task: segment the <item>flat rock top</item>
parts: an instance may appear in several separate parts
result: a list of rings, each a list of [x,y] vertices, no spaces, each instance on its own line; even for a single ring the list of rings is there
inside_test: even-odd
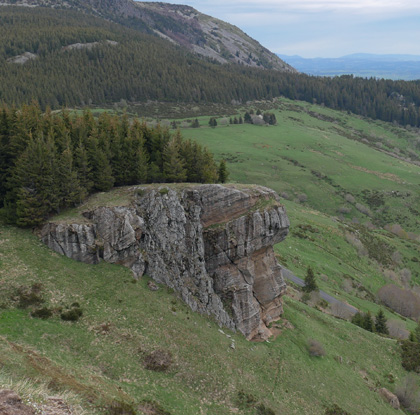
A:
[[[119,187],[107,192],[102,192],[92,195],[79,207],[66,211],[61,214],[51,218],[51,222],[69,224],[76,223],[81,224],[90,222],[82,213],[95,210],[100,207],[129,207],[133,206],[136,198],[144,196],[148,193],[154,191],[165,196],[171,189],[180,195],[184,192],[190,191],[199,193],[198,198],[203,209],[202,219],[204,227],[226,222],[242,215],[251,210],[271,206],[280,205],[278,195],[271,189],[256,185],[232,184],[203,184],[175,183],[165,184],[155,184]]]

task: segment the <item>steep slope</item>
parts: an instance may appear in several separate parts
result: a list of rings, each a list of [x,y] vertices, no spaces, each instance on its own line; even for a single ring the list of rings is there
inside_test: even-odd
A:
[[[289,72],[296,72],[292,67],[288,65],[277,56],[265,48],[238,28],[227,23],[203,14],[188,6],[160,3],[136,2],[132,0],[36,0],[29,4],[33,6],[71,9],[94,15],[146,33],[157,35],[200,55],[213,59],[221,63],[238,63],[246,66],[266,68]],[[29,5],[26,0],[19,0],[15,1],[3,0],[1,4]]]
[[[135,282],[128,268],[102,262],[96,265],[84,264],[57,254],[43,245],[32,232],[7,226],[0,219],[0,388],[14,388],[25,400],[40,406],[49,396],[61,394],[76,415],[107,413],[192,415],[275,414],[323,415],[327,413],[372,414],[403,414],[383,400],[378,391],[384,387],[395,392],[407,374],[401,366],[400,350],[397,340],[368,332],[341,318],[337,319],[319,310],[327,308],[321,301],[314,308],[298,300],[300,294],[290,287],[284,297],[284,315],[271,326],[279,335],[268,342],[249,342],[241,335],[219,327],[213,319],[191,311],[172,290],[158,284],[158,290],[146,276]],[[279,125],[267,127],[246,124],[186,130],[216,150],[219,157],[229,158],[232,179],[239,181],[247,179],[272,185],[291,200],[306,192],[307,201],[284,200],[291,222],[291,235],[275,248],[281,262],[301,277],[311,264],[321,289],[375,315],[380,305],[371,301],[377,289],[405,268],[411,269],[413,286],[420,281],[418,273],[419,242],[356,223],[388,217],[373,205],[371,219],[357,210],[356,203],[367,203],[364,190],[381,189],[388,192],[403,184],[404,191],[385,201],[391,213],[401,211],[404,226],[418,230],[418,214],[408,208],[417,208],[419,166],[373,150],[374,138],[403,151],[417,138],[416,132],[383,123],[375,123],[312,105],[281,100],[276,108],[260,108],[275,112]],[[128,204],[122,188],[106,193],[99,193],[79,209],[65,212],[54,220],[67,222],[75,219],[81,210],[93,210],[97,205],[120,206]],[[384,309],[388,319],[401,334],[415,328],[415,322]],[[337,183],[356,198],[345,202],[350,211],[339,218],[327,215],[344,204]],[[84,312],[78,321],[65,321],[60,317],[76,307]],[[319,341],[325,354],[311,357],[307,341]],[[347,233],[358,237],[369,253],[361,252],[360,245],[346,239]],[[158,354],[166,358],[159,363],[152,370],[147,362]],[[400,253],[399,257],[387,258],[387,245]],[[40,318],[39,310],[46,308],[52,313],[47,319]],[[405,183],[394,182],[387,173],[400,177]],[[355,142],[362,134],[367,143]]]

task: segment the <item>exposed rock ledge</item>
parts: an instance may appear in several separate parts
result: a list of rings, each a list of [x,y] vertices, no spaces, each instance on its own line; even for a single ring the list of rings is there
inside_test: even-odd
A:
[[[276,193],[268,188],[253,186],[192,185],[183,187],[162,185],[131,188],[132,200],[129,206],[109,207],[101,206],[82,213],[87,220],[77,223],[48,223],[42,229],[41,238],[50,248],[71,258],[93,264],[103,260],[128,266],[133,272],[136,279],[145,273],[158,282],[173,288],[193,310],[213,315],[222,326],[241,331],[248,339],[267,339],[271,334],[267,326],[272,321],[278,319],[282,311],[281,297],[285,290],[286,286],[274,254],[273,245],[283,240],[288,233],[289,221]]]

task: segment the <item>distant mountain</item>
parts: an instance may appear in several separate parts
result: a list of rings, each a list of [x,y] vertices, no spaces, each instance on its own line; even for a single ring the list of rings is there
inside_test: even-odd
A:
[[[398,80],[415,80],[420,79],[420,55],[406,55],[390,54],[380,55],[372,54],[358,53],[336,58],[316,58],[308,59],[297,56],[278,55],[278,56],[301,72],[312,75],[327,76],[338,76],[346,74],[351,74],[362,77],[371,77]]]
[[[193,8],[188,6],[154,2],[144,2],[129,0],[31,0],[0,0],[0,4],[11,4],[19,6],[44,7],[75,10],[109,20],[142,32],[159,36],[190,51],[215,60],[221,63],[238,63],[248,66],[294,72],[293,68],[286,64],[273,53],[235,26],[199,12]]]
[[[219,102],[228,103],[276,97],[283,94],[286,75],[294,76],[296,71],[234,26],[201,14],[190,7],[168,5],[161,3],[137,3],[131,0],[34,0],[29,4],[19,0],[13,5],[6,4],[4,0],[0,0],[0,50],[0,102],[19,105],[37,100],[42,108],[49,107],[122,104],[151,101],[182,102]]]

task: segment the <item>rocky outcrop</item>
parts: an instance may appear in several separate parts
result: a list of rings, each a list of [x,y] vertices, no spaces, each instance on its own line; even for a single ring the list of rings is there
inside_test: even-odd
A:
[[[71,258],[93,264],[103,260],[124,265],[132,269],[135,279],[146,274],[158,282],[173,288],[193,310],[212,315],[223,326],[241,331],[248,339],[265,339],[271,336],[267,324],[279,317],[282,312],[281,297],[285,290],[285,284],[273,250],[273,245],[283,240],[288,232],[289,222],[284,209],[274,191],[261,187],[241,187],[214,185],[194,185],[181,188],[168,186],[138,187],[133,190],[133,198],[130,206],[111,207],[101,206],[83,213],[85,220],[80,223],[67,224],[51,222],[44,226],[40,237],[49,247]]]

